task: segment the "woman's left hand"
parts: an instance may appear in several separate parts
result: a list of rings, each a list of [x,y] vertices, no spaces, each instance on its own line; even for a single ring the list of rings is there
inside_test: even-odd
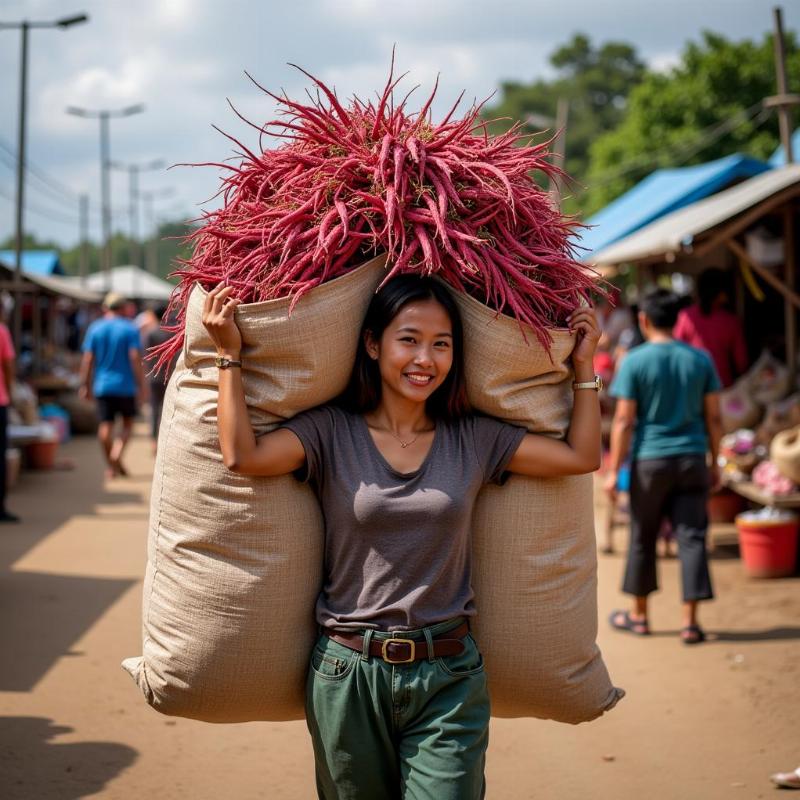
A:
[[[601,333],[594,309],[590,307],[580,307],[572,312],[567,319],[567,323],[570,330],[576,337],[576,342],[572,354],[573,364],[584,364],[591,365]]]

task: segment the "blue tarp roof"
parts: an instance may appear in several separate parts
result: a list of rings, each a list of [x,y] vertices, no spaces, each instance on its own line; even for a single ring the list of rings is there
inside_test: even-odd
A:
[[[59,258],[58,250],[23,250],[21,256],[21,263],[22,271],[39,275],[61,275],[65,274]],[[15,250],[0,250],[0,262],[13,269],[16,263]]]
[[[724,189],[734,181],[748,178],[770,169],[770,165],[750,156],[735,154],[701,165],[657,170],[634,187],[587,220],[587,224],[595,226],[582,232],[578,244],[588,251],[579,250],[579,259],[589,262],[591,253],[597,252],[660,217]]]
[[[779,145],[769,159],[770,166],[777,167],[785,165],[785,154],[782,145]],[[794,162],[800,162],[800,127],[794,131],[791,141],[792,143],[793,156]]]

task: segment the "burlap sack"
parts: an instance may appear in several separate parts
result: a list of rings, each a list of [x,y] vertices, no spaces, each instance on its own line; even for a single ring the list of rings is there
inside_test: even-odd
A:
[[[322,520],[312,491],[291,477],[256,479],[233,475],[222,466],[215,421],[217,372],[213,364],[214,351],[199,319],[204,293],[197,288],[190,299],[186,347],[170,383],[165,400],[152,495],[148,569],[144,589],[144,656],[124,662],[152,706],[163,713],[219,722],[302,718],[305,669],[314,634],[313,606],[321,582]],[[479,497],[475,513],[475,582],[478,610],[477,635],[486,658],[494,714],[501,716],[536,716],[571,722],[589,720],[611,708],[622,694],[612,687],[596,646],[596,568],[590,476],[553,480],[511,479],[505,487],[487,487]],[[383,273],[383,259],[378,259],[308,294],[287,320],[285,300],[241,306],[236,313],[245,344],[243,378],[252,421],[259,434],[268,430],[278,421],[333,398],[345,385],[353,361],[357,337],[368,302]],[[516,321],[495,314],[471,298],[459,297],[465,325],[467,372],[470,398],[477,409],[547,434],[563,435],[571,408],[570,372],[564,362],[573,346],[568,333],[555,332],[552,363],[530,331],[527,344]]]
[[[551,479],[536,479],[513,475],[503,487],[486,486],[479,495],[473,517],[473,578],[478,614],[474,627],[487,667],[493,715],[501,717],[533,716],[572,723],[588,721],[611,709],[625,693],[613,687],[597,646],[597,592],[592,477],[588,475]],[[500,316],[467,295],[457,295],[465,329],[466,380],[470,401],[477,410],[542,434],[561,437],[566,433],[572,406],[572,373],[568,361],[575,339],[565,330],[554,330],[550,357],[529,328],[524,336],[518,323],[507,316]]]
[[[235,475],[223,466],[216,427],[217,371],[213,361],[215,349],[200,319],[205,292],[197,286],[188,302],[186,340],[165,396],[152,489],[147,567],[143,599],[143,656],[122,662],[141,688],[149,704],[162,713],[214,722],[302,719],[305,670],[316,631],[312,609],[321,586],[323,520],[313,491],[292,476],[257,478]],[[264,434],[282,420],[333,398],[345,387],[352,368],[359,331],[369,300],[384,274],[383,256],[305,295],[287,318],[289,301],[277,300],[240,306],[235,315],[243,337],[243,381],[251,420],[257,434]]]

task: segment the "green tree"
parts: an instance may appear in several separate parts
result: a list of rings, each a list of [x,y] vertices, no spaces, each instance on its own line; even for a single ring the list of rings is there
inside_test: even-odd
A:
[[[632,45],[622,42],[607,42],[595,48],[588,36],[579,33],[552,53],[549,60],[557,73],[553,80],[538,80],[530,84],[507,82],[501,84],[502,95],[499,103],[484,110],[485,119],[510,118],[490,125],[494,133],[504,130],[514,121],[526,120],[531,114],[555,119],[559,97],[569,100],[569,115],[566,144],[566,170],[578,183],[572,188],[577,191],[586,180],[590,144],[600,133],[613,129],[621,120],[629,93],[644,77],[645,67]],[[527,125],[532,132],[540,128],[535,121]]]
[[[598,137],[591,147],[587,199],[582,204],[588,213],[601,208],[657,168],[702,163],[740,151],[765,160],[779,143],[777,119],[774,113],[760,110],[757,104],[776,91],[772,35],[765,35],[761,42],[748,41],[732,42],[720,35],[705,31],[700,41],[687,44],[678,65],[666,73],[649,73],[630,94],[623,119],[615,129]],[[786,36],[787,68],[790,91],[800,90],[800,53],[794,33]]]

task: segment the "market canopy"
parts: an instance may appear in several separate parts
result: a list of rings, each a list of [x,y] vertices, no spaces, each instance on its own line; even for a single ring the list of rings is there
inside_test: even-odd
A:
[[[133,300],[168,301],[175,287],[168,282],[134,265],[113,267],[108,273],[104,271],[96,272],[86,276],[83,285],[89,290],[103,294],[113,291]],[[81,279],[72,277],[66,280],[80,283]]]
[[[761,173],[771,168],[768,164],[746,155],[736,154],[707,163],[694,166],[657,170],[634,187],[587,220],[586,224],[593,226],[580,234],[581,260],[594,263],[593,254],[669,213],[716,193],[735,182]]]
[[[61,264],[58,250],[22,250],[21,255],[21,270],[27,274],[48,275],[64,275],[64,270]],[[16,250],[0,250],[0,263],[14,270],[16,263]]]
[[[622,263],[661,259],[672,260],[679,254],[691,252],[698,239],[726,222],[733,222],[736,217],[767,201],[770,207],[778,205],[790,195],[800,194],[800,164],[792,164],[784,167],[772,169],[707,198],[680,209],[652,222],[639,230],[594,254],[587,262],[599,267],[617,265]]]
[[[33,293],[39,292],[48,295],[64,297],[81,302],[98,303],[102,300],[102,294],[86,288],[66,277],[23,272],[21,283],[15,282],[15,272],[13,267],[0,260],[0,288],[6,288],[16,291],[20,290],[24,292]]]
[[[769,164],[774,167],[784,166],[786,162],[786,154],[782,143],[775,150],[769,160]],[[800,160],[800,127],[794,131],[791,139],[794,161]]]

